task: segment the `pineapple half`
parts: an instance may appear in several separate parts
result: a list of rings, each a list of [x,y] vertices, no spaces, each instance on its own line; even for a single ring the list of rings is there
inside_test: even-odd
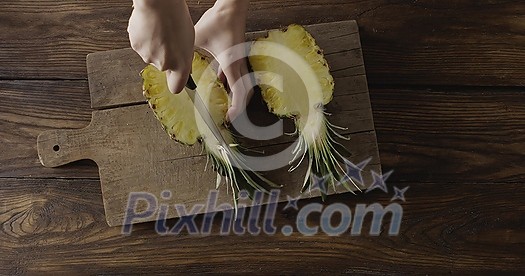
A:
[[[332,100],[334,88],[334,80],[330,73],[329,67],[321,49],[316,44],[315,40],[302,26],[293,24],[282,30],[270,31],[266,37],[260,38],[253,42],[249,56],[249,61],[262,92],[262,96],[271,112],[282,117],[292,117],[295,121],[296,131],[299,135],[299,140],[290,161],[291,167],[289,171],[295,170],[305,158],[308,159],[308,168],[303,185],[303,192],[321,179],[332,186],[335,191],[337,183],[341,183],[348,191],[360,190],[359,186],[348,176],[342,166],[346,160],[343,154],[347,155],[348,151],[333,138],[349,139],[336,133],[336,129],[343,130],[347,129],[333,125],[327,120],[324,106]],[[327,189],[320,189],[324,197]],[[296,165],[292,164],[300,158]]]
[[[224,124],[229,104],[229,98],[224,86],[219,80],[216,73],[212,68],[207,58],[203,55],[195,52],[192,64],[192,76],[198,86],[197,91],[203,100],[212,118],[228,145],[221,144],[200,116],[185,88],[180,94],[172,94],[168,88],[166,74],[152,65],[147,65],[141,73],[143,80],[143,93],[156,117],[161,123],[163,128],[172,139],[186,145],[194,145],[199,141],[203,143],[208,160],[217,174],[216,189],[221,184],[223,177],[232,190],[235,205],[239,191],[246,190],[252,194],[254,190],[267,191],[264,185],[279,187],[259,174],[252,171],[241,169],[246,167],[243,163],[235,144],[234,138]]]

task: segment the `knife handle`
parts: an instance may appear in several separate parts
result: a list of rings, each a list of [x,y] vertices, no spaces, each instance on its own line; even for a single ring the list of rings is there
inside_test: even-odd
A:
[[[189,75],[187,82],[185,86],[189,89],[191,90],[195,90],[197,87],[191,75]]]

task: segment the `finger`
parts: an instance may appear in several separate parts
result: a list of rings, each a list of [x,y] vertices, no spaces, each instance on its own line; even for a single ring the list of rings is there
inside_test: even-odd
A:
[[[189,77],[189,73],[182,73],[180,70],[176,71],[171,70],[167,70],[166,72],[167,80],[168,87],[171,93],[177,94],[181,92],[183,89]]]
[[[225,70],[224,69],[224,73],[228,81],[230,87],[232,102],[227,114],[227,119],[232,122],[238,115],[244,111],[246,104],[246,100],[247,92],[245,88],[244,84],[241,78],[242,77],[240,68],[237,64],[233,64]]]

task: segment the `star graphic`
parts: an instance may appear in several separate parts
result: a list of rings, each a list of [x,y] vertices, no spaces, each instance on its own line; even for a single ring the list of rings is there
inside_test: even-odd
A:
[[[296,198],[290,197],[292,196],[287,195],[287,201],[288,201],[286,205],[283,209],[284,210],[291,208],[292,208],[296,210],[300,209],[297,207],[298,201],[301,197],[300,195]]]
[[[311,176],[312,180],[313,178],[313,183],[310,187],[310,192],[312,191],[319,190],[322,194],[326,194],[327,192],[327,187],[326,182],[329,178],[332,175],[330,174],[322,176],[324,177],[319,177],[316,175],[312,173]]]
[[[406,187],[402,189],[400,189],[395,186],[394,187],[394,195],[391,200],[392,201],[396,200],[398,199],[403,201],[404,202],[405,202],[405,198],[404,193],[408,190],[409,186]]]
[[[362,172],[363,170],[368,164],[372,159],[372,157],[369,158],[363,161],[358,164],[357,165],[346,159],[344,160],[346,169],[344,178],[336,184],[338,185],[336,186],[344,185],[342,184],[348,181],[352,183],[354,179],[355,180],[360,184],[364,184],[363,181]]]
[[[378,188],[386,193],[388,193],[388,189],[385,182],[390,176],[393,172],[393,170],[381,175],[372,170],[373,183],[367,188],[366,193],[367,193],[377,188]]]

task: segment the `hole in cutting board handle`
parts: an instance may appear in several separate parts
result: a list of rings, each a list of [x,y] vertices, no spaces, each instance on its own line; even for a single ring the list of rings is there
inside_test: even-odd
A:
[[[54,145],[53,147],[53,151],[56,152],[60,151],[60,146],[58,145]]]

